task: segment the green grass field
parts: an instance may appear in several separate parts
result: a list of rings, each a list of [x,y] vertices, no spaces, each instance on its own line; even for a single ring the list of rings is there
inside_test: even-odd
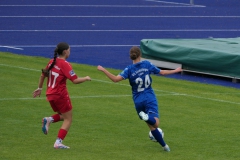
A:
[[[164,152],[158,143],[151,142],[148,137],[148,127],[144,122],[139,120],[134,108],[131,96],[131,90],[126,80],[119,83],[113,83],[102,73],[96,70],[96,66],[91,66],[72,63],[74,70],[78,76],[90,76],[93,81],[75,85],[68,81],[68,90],[72,100],[74,116],[72,126],[67,136],[63,142],[72,148],[68,150],[54,150],[53,146],[61,123],[51,124],[49,132],[47,136],[42,133],[41,128],[41,118],[52,115],[53,113],[45,97],[45,86],[43,90],[42,96],[36,99],[32,98],[32,93],[38,86],[38,80],[42,70],[49,60],[45,58],[25,56],[8,53],[0,53],[0,85],[0,115],[1,119],[0,130],[0,160],[7,160],[91,160],[216,160],[226,160],[239,159],[240,155],[239,148],[240,137],[239,134],[240,93],[238,89],[167,78],[160,76],[152,76],[153,80],[153,86],[159,102],[159,109],[161,113],[161,127],[165,134],[165,141],[171,147],[171,152]],[[120,70],[109,69],[114,73],[119,74]]]

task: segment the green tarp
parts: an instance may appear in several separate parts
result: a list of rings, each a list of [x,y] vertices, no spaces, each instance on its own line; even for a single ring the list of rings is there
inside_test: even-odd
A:
[[[208,73],[209,74],[214,74],[223,76],[227,77],[240,78],[240,38],[211,38],[207,39],[145,39],[141,40],[140,48],[141,48],[143,58],[148,59],[157,60],[182,64],[182,68],[186,70]]]

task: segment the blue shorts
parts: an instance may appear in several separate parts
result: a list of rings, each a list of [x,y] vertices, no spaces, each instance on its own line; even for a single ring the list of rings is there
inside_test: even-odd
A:
[[[159,118],[160,116],[158,110],[158,105],[157,100],[155,100],[150,102],[144,101],[136,103],[138,102],[135,103],[135,108],[140,119],[142,118],[139,115],[140,112],[142,111],[146,113],[147,114],[151,115],[151,116]]]

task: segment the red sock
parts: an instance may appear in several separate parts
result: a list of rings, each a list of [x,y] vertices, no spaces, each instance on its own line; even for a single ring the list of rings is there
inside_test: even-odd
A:
[[[69,131],[63,130],[65,129],[60,129],[58,133],[58,138],[62,139],[63,141],[66,136],[68,132]]]
[[[53,119],[53,123],[56,122],[60,121],[60,115],[59,114],[56,114],[51,116]]]

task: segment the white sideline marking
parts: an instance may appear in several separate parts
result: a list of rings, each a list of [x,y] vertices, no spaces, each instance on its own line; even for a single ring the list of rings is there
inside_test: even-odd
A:
[[[229,94],[240,94],[240,92],[231,92],[229,93],[201,93],[204,95],[213,94],[217,95],[215,94],[226,94],[224,95]]]
[[[156,94],[156,96],[164,96],[169,95],[174,96],[172,95],[181,96],[185,96],[192,97],[200,99],[204,99],[214,101],[226,103],[236,104],[240,105],[240,103],[236,102],[222,100],[218,99],[208,98],[200,96],[189,95],[187,94],[182,94],[175,92],[171,92],[162,90],[154,89],[154,91],[163,92],[169,93],[167,94],[162,94],[160,95]],[[98,96],[94,95],[96,96],[78,96],[76,97],[74,96],[70,98],[88,98],[104,97],[104,96],[107,97],[107,96],[111,97],[128,96],[133,96],[131,95],[102,95]],[[39,71],[39,70],[28,68],[16,66],[13,66],[5,64],[0,64],[0,66],[4,66],[16,68],[27,70],[36,71],[40,72]],[[37,99],[35,98],[1,98],[0,101],[7,100],[28,100]],[[93,80],[101,82],[114,84],[117,85],[121,85],[130,87],[129,85],[118,83],[114,83],[110,81],[99,80],[97,79],[91,79]],[[39,99],[47,99],[45,98],[36,98]],[[227,94],[229,94],[228,92]]]
[[[172,4],[183,5],[192,5],[188,3],[184,3],[170,2],[164,1],[154,0],[146,0],[144,1],[156,2],[168,4]]]
[[[188,3],[183,3],[169,2],[165,1],[153,0],[144,0],[147,1],[155,2],[169,4],[182,5],[190,6],[199,7],[205,7],[207,6],[199,5],[195,5]]]
[[[129,16],[125,15],[127,16],[0,16],[0,18],[240,18],[240,16],[177,16],[179,15],[173,16],[146,16],[148,15],[144,16],[135,16],[127,15]]]
[[[0,5],[0,7],[107,7],[114,8],[112,7],[119,8],[161,8],[178,7],[205,7],[207,6],[199,5],[172,5],[174,6],[167,5],[169,6],[163,5]]]
[[[105,98],[108,97],[106,98],[114,97],[112,98],[117,97],[128,97],[132,95],[96,95],[94,96],[70,96],[71,99],[87,98]],[[34,97],[31,97],[27,98],[1,98],[0,101],[9,100],[39,100],[46,99],[46,97],[40,97],[32,98]]]
[[[86,98],[109,98],[124,97],[132,97],[132,95],[95,95],[93,96],[70,96],[71,99],[75,99]],[[40,97],[32,98],[34,97],[30,97],[28,98],[0,98],[0,101],[4,101],[15,100],[42,100],[47,98],[45,97]],[[172,96],[177,95],[175,96],[181,95],[183,94],[162,94],[160,95],[156,95],[159,96],[167,96],[171,95]]]
[[[173,30],[175,29],[167,30],[169,29],[164,30],[160,29],[158,30],[0,30],[0,32],[216,32],[214,31],[221,32],[225,32],[240,31],[240,29],[179,29]]]
[[[185,96],[192,97],[200,99],[204,99],[214,101],[227,103],[238,104],[240,105],[240,103],[236,102],[229,101],[216,99],[203,97],[201,96],[197,96],[189,95],[185,94],[187,95]]]
[[[0,64],[1,66],[5,66],[9,67],[22,69],[27,70],[36,71],[40,72],[41,70],[34,69],[22,67],[18,66],[14,66],[5,64]]]
[[[1,46],[0,44],[0,48],[3,47],[4,48],[8,48],[20,50],[23,50],[23,48],[19,48],[11,46]]]

